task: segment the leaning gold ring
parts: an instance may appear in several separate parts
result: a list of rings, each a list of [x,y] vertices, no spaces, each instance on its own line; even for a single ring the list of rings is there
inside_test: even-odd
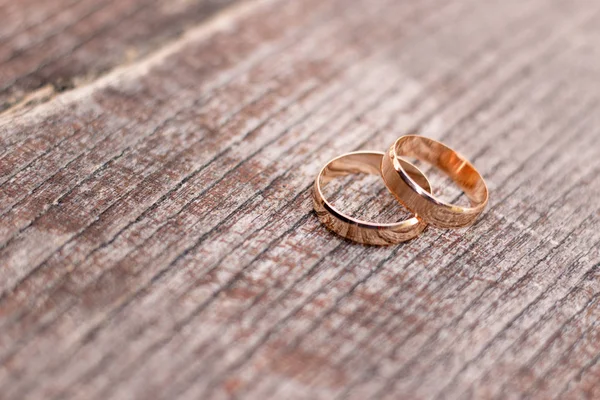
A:
[[[385,153],[365,151],[348,153],[338,157],[328,162],[318,175],[315,181],[313,193],[314,207],[319,219],[327,228],[341,236],[363,244],[376,245],[390,245],[409,240],[416,237],[425,229],[426,225],[423,221],[415,216],[403,221],[394,223],[373,223],[356,219],[349,216],[336,209],[324,196],[322,190],[330,181],[337,177],[362,173],[380,175],[380,166]],[[431,191],[429,182],[423,173],[418,168],[406,161],[398,160],[405,172],[426,191]]]
[[[452,149],[437,141],[422,136],[412,135],[407,135],[399,138],[390,148],[388,152],[383,158],[381,166],[381,173],[387,187],[401,203],[429,224],[441,228],[458,228],[472,224],[484,209],[488,200],[488,189],[482,176],[471,163]],[[471,207],[463,207],[445,202],[433,196],[428,188],[423,186],[409,174],[401,157],[413,157],[432,164],[447,174],[464,192],[471,203]]]

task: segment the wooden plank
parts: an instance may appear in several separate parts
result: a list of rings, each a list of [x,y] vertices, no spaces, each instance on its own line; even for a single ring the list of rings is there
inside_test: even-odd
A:
[[[21,113],[0,116],[0,389],[5,399],[68,398],[350,398],[581,397],[598,393],[600,265],[599,101],[599,5],[584,0],[515,2],[487,1],[299,0],[266,0],[242,3],[143,58]],[[474,161],[490,186],[490,205],[475,226],[455,232],[430,228],[418,239],[395,247],[373,248],[345,241],[326,231],[312,212],[310,185],[324,162],[343,152],[360,149],[385,149],[399,134],[415,130],[444,141]],[[402,212],[376,178],[337,187],[337,203],[367,218],[393,218]],[[448,200],[458,198],[458,191],[429,169],[437,193]]]
[[[166,3],[153,0],[26,0],[0,5],[0,112],[16,105],[30,105],[45,101],[57,93],[86,83],[109,71],[116,66],[139,59],[181,34],[186,29],[211,15],[234,0],[175,1]]]

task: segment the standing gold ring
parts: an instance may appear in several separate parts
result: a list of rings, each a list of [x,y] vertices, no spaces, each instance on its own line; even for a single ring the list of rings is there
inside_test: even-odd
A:
[[[390,148],[388,152],[383,158],[381,166],[381,173],[387,187],[401,203],[428,223],[439,228],[458,228],[472,224],[484,209],[488,200],[488,189],[482,176],[466,159],[450,148],[439,142],[422,136],[412,135],[407,135],[399,138]],[[412,177],[404,167],[404,163],[401,157],[413,157],[431,164],[443,171],[463,190],[471,203],[471,207],[463,207],[445,202],[433,196],[428,188],[424,187]]]
[[[343,176],[362,173],[380,175],[380,168],[384,153],[380,152],[363,152],[347,153],[328,162],[318,175],[314,184],[313,197],[314,207],[320,221],[331,230],[341,236],[363,244],[378,245],[387,245],[394,244],[415,238],[425,229],[426,225],[423,221],[415,216],[403,221],[394,223],[373,223],[356,219],[341,212],[325,199],[322,190],[332,179]],[[416,167],[407,161],[399,160],[398,163],[402,165],[403,171],[425,191],[431,191],[429,182],[423,173]]]

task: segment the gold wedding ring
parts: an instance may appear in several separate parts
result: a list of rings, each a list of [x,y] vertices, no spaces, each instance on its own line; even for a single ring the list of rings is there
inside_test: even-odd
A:
[[[356,219],[349,216],[336,209],[324,196],[322,190],[332,179],[352,174],[371,174],[380,175],[380,167],[385,154],[380,152],[361,151],[345,154],[330,161],[320,172],[315,180],[313,194],[314,207],[320,221],[326,225],[329,229],[343,237],[365,244],[376,245],[389,245],[409,240],[416,237],[425,229],[426,225],[421,219],[414,216],[404,221],[393,223],[373,223]],[[418,168],[405,160],[397,159],[396,164],[400,166],[404,174],[423,192],[430,192],[431,188],[428,180]]]
[[[399,138],[390,148],[382,160],[381,167],[381,173],[387,187],[403,205],[431,225],[441,228],[457,228],[467,226],[473,223],[486,206],[488,199],[488,189],[480,173],[463,157],[450,148],[439,142],[422,136],[408,135]],[[412,157],[429,163],[446,173],[464,192],[471,203],[471,207],[463,207],[445,202],[432,195],[430,188],[414,178],[413,170],[406,168],[406,161],[400,157]]]

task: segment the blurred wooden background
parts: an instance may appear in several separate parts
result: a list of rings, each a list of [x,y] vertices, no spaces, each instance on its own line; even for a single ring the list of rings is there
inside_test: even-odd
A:
[[[549,398],[600,398],[600,2],[589,0],[419,0],[226,0],[0,0],[0,399],[184,399]],[[395,247],[373,248],[345,241],[329,233],[313,215],[310,193],[313,178],[327,159],[358,148],[384,150],[400,134],[414,130],[443,141],[474,161],[490,186],[490,205],[474,227],[453,232],[430,228],[418,239]],[[378,180],[347,188],[339,202],[368,218],[397,218],[397,209]],[[452,199],[452,188],[438,180],[437,193]]]

